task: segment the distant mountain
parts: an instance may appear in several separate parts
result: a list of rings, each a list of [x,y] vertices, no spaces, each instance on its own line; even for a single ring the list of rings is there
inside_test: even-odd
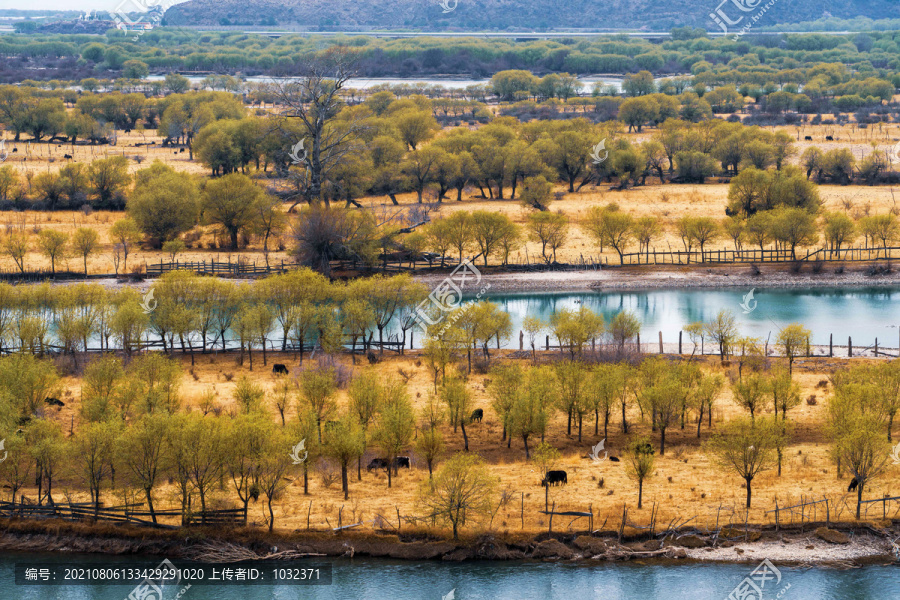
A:
[[[411,29],[420,30],[517,30],[625,28],[664,30],[680,26],[702,27],[711,30],[719,29],[709,14],[719,10],[732,21],[745,17],[735,29],[745,24],[767,5],[765,0],[706,0],[314,0],[191,0],[170,8],[166,13],[164,24],[174,26],[203,26],[286,27],[319,30]],[[845,19],[862,16],[877,19],[900,17],[900,0],[776,0],[758,20],[757,26],[810,21],[830,16]]]

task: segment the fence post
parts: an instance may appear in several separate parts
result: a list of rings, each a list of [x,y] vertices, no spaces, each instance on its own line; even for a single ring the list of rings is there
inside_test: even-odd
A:
[[[552,534],[552,524],[553,516],[555,512],[555,501],[554,501],[550,511],[549,525],[549,529],[548,533]]]
[[[829,339],[829,357],[833,357],[833,333],[831,333]]]
[[[829,501],[826,496],[823,495],[823,499],[825,500],[826,512],[826,528],[830,527],[830,512]]]
[[[546,338],[546,345],[545,343],[546,348],[545,349],[549,351],[550,347],[549,340],[549,335],[547,335]]]
[[[678,354],[681,355],[682,353],[682,341],[683,331],[679,330],[678,347]]]
[[[637,349],[639,354],[641,351],[641,345],[640,338],[640,334],[638,333],[636,337]]]
[[[520,330],[519,343],[520,341],[520,350],[521,352],[524,348],[524,332]]]
[[[663,342],[663,335],[661,329],[659,332],[659,353],[662,354],[664,353]]]
[[[852,337],[848,336],[848,357],[852,357],[852,350],[853,352],[852,345]]]
[[[775,504],[776,508],[775,509],[776,532],[780,531],[779,530],[779,510],[777,498],[776,497]]]
[[[876,336],[875,340],[874,349],[874,357],[877,358],[878,352],[878,339]]]

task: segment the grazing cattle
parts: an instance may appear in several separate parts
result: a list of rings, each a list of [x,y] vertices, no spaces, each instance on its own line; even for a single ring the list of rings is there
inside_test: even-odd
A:
[[[131,129],[126,129],[125,128],[124,133],[127,134],[131,133]]]
[[[471,415],[471,421],[476,422],[481,422],[483,418],[483,409],[478,408],[474,410]]]
[[[392,465],[395,470],[401,468],[405,468],[410,469],[411,462],[409,457],[402,456],[398,456],[393,459]]]
[[[63,402],[56,398],[51,397],[47,397],[44,401],[47,405],[62,407],[66,405]]]
[[[610,456],[609,459],[612,462],[620,462],[620,460],[619,458],[614,456]]]
[[[848,487],[848,492],[854,491],[858,486],[859,484],[858,478],[854,477],[851,481]]]
[[[73,159],[73,156],[69,154],[64,154],[64,158],[67,159]]]
[[[565,485],[567,484],[567,475],[566,471],[560,470],[552,470],[548,472],[546,477],[542,480],[541,484],[542,486]]]
[[[285,364],[274,364],[272,372],[275,374],[282,374],[286,375],[288,374],[288,370]]]
[[[374,469],[387,469],[388,465],[387,459],[379,458],[373,458],[369,463],[367,467],[367,471],[370,471]]]
[[[370,364],[377,364],[379,361],[379,357],[373,352],[368,352],[367,355],[367,359]]]
[[[12,153],[16,153],[18,152],[18,148],[13,148]]]
[[[184,153],[185,149],[183,148],[182,147],[179,151],[179,153]]]
[[[813,141],[813,140],[812,136],[805,136],[805,141]]]
[[[178,153],[177,151],[173,151],[173,155],[177,155]]]
[[[826,136],[826,141],[834,141],[834,140],[833,136]]]

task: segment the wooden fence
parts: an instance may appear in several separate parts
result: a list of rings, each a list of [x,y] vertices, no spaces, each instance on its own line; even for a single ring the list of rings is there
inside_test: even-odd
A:
[[[622,254],[620,262],[606,260],[603,266],[659,265],[721,264],[778,263],[809,262],[859,262],[900,259],[900,247],[870,247],[864,248],[820,249],[796,253],[786,249],[770,250],[753,249],[731,250],[726,249],[697,251],[650,251]]]
[[[158,277],[167,272],[179,270],[191,271],[198,274],[237,277],[248,277],[263,276],[275,273],[285,272],[287,268],[283,260],[278,265],[260,266],[255,263],[223,261],[209,260],[211,261],[172,262],[152,264],[145,267],[147,277]]]
[[[17,503],[0,502],[0,518],[47,519],[60,519],[68,521],[97,521],[110,523],[127,524],[159,528],[175,529],[182,524],[182,511],[154,511],[153,515],[148,511],[140,510],[144,504],[136,504],[114,507],[97,507],[92,503],[58,503],[39,505],[21,501]],[[247,520],[247,513],[244,508],[187,512],[185,526],[233,526],[245,524]],[[158,522],[153,522],[154,514]],[[169,520],[168,524],[159,522]]]

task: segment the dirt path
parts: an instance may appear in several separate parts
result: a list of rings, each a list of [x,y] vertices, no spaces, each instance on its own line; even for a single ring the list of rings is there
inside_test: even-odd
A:
[[[463,291],[475,294],[481,288],[490,283],[490,292],[525,292],[629,290],[674,288],[765,287],[833,287],[856,286],[900,286],[900,272],[869,276],[865,267],[855,265],[837,274],[834,268],[824,269],[819,273],[812,273],[807,265],[806,272],[793,273],[785,267],[763,267],[758,275],[752,274],[750,267],[686,267],[610,268],[594,271],[539,272],[517,273],[484,273],[479,284],[472,283]],[[418,275],[417,279],[432,288],[446,278],[446,274]]]

